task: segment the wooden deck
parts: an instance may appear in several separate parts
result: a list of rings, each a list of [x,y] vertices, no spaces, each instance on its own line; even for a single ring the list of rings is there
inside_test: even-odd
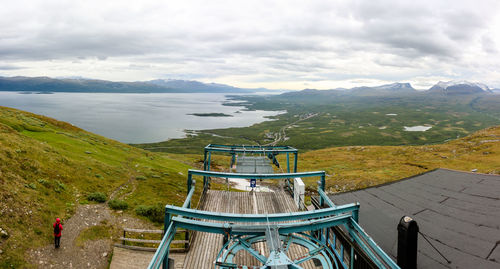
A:
[[[119,247],[114,247],[112,260],[110,264],[110,269],[146,269],[154,255],[154,252],[142,251],[127,249]],[[174,253],[168,256],[176,261],[173,269],[179,269],[183,268],[185,254]]]
[[[200,209],[214,212],[256,214],[294,212],[298,211],[291,196],[287,193],[283,191],[273,192],[235,192],[208,190],[203,204]],[[186,256],[183,268],[188,269],[198,268],[203,269],[213,268],[218,251],[222,248],[223,235],[198,232],[194,236],[190,250]],[[261,265],[254,257],[243,251],[236,255],[234,262],[240,265],[254,266]],[[307,252],[306,248],[296,245],[292,245],[289,250],[288,255],[292,260],[304,256]],[[268,256],[269,252],[265,243],[254,244],[254,248],[264,255]],[[311,259],[307,262],[300,265],[304,268],[311,269],[317,268]]]

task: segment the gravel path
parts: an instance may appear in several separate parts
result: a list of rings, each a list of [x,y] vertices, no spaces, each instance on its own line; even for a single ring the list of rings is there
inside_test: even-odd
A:
[[[104,204],[94,204],[92,205],[82,205],[78,207],[75,214],[68,220],[63,220],[63,228],[61,240],[61,245],[59,249],[55,249],[53,244],[37,249],[30,250],[27,254],[30,262],[41,268],[107,268],[111,254],[113,238],[96,240],[90,241],[86,241],[83,247],[77,246],[75,241],[81,231],[92,226],[99,225],[104,221],[116,228],[121,229],[124,227],[139,228],[151,228],[151,224],[145,222],[119,213],[112,213],[110,209]]]

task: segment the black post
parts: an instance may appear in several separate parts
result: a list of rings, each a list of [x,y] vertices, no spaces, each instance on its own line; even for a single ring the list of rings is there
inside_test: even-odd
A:
[[[408,216],[403,216],[400,221],[397,228],[398,232],[397,264],[403,269],[417,269],[417,253],[418,249],[417,245],[418,241],[418,236],[419,228],[415,220]]]
[[[168,268],[173,268],[171,269],[175,268],[175,263],[174,259],[170,258],[168,258]]]

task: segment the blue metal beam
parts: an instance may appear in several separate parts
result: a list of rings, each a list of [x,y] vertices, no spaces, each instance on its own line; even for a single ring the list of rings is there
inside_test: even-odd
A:
[[[371,250],[361,239],[356,232],[351,229],[349,229],[349,233],[350,235],[354,240],[357,244],[370,259],[371,260],[376,264],[378,268],[385,268],[385,267],[381,261],[379,259]]]
[[[367,242],[369,246],[378,256],[382,258],[382,260],[392,268],[399,268],[399,267],[390,256],[383,251],[367,233],[360,227],[356,221],[352,221],[351,224],[353,228],[353,229],[363,240]]]
[[[183,208],[189,208],[191,203],[192,197],[195,191],[195,181],[193,181],[192,187],[191,187],[182,207]]]
[[[238,150],[256,149],[275,150],[293,150],[297,151],[298,150],[290,146],[269,146],[249,145],[226,145],[214,144],[210,144],[205,147],[206,150],[221,148],[224,148]]]
[[[151,261],[148,267],[148,269],[159,269],[162,265],[163,261],[168,258],[169,248],[172,241],[176,232],[176,228],[175,223],[171,222],[162,240]]]
[[[229,222],[267,222],[294,221],[326,217],[355,211],[359,210],[359,203],[351,203],[353,204],[340,205],[334,208],[327,208],[309,211],[292,212],[288,213],[264,214],[246,214],[226,213],[206,211],[179,207],[171,205],[166,205],[166,213],[199,219],[213,220]]]
[[[294,155],[294,173],[297,173],[298,165],[298,152],[295,152]]]
[[[248,179],[252,178],[259,179],[282,179],[300,177],[308,177],[325,176],[325,172],[323,171],[306,172],[296,173],[289,173],[267,174],[252,174],[234,173],[230,173],[210,171],[197,170],[189,169],[188,175],[194,175],[214,177],[229,178],[239,178]]]
[[[327,195],[319,186],[318,188],[318,192],[320,196],[329,207],[335,208],[336,206]]]
[[[267,224],[259,225],[246,225],[226,223],[217,223],[194,220],[180,217],[173,217],[172,220],[177,227],[196,231],[213,233],[224,234],[229,230],[232,235],[264,235],[268,226]],[[314,230],[318,230],[323,228],[335,226],[347,223],[351,220],[351,214],[343,214],[343,215],[305,221],[299,222],[274,224],[278,227],[280,234],[286,234],[304,232]]]
[[[295,153],[298,151],[295,149],[244,149],[214,148],[210,148],[206,150],[210,153],[211,152],[219,152],[232,153],[230,154],[237,153],[242,153],[257,154],[276,153],[274,154],[289,153]]]
[[[287,169],[287,173],[290,173],[290,162],[289,153],[286,154]]]

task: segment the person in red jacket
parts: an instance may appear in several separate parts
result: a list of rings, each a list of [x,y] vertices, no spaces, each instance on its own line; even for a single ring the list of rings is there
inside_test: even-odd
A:
[[[54,231],[54,235],[55,241],[54,239],[55,244],[55,248],[59,248],[60,246],[61,231],[63,230],[63,226],[62,226],[60,218],[56,218],[56,222],[53,225]]]

